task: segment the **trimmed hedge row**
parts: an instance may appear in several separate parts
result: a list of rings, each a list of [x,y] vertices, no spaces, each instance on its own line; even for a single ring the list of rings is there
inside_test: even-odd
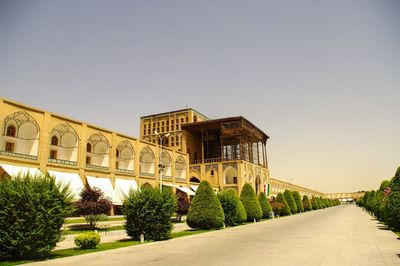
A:
[[[390,180],[383,180],[378,190],[373,190],[365,192],[364,196],[356,201],[357,205],[363,208],[369,212],[378,219],[378,220],[387,224],[389,228],[396,231],[400,231],[400,166],[396,172],[394,177]]]

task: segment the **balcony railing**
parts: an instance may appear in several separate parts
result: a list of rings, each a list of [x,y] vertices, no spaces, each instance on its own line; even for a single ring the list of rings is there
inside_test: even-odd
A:
[[[18,153],[6,151],[0,150],[0,155],[5,156],[20,158],[32,160],[37,160],[37,156],[25,154]]]
[[[117,168],[116,171],[122,173],[129,174],[133,175],[134,173],[134,171],[130,170]]]
[[[109,169],[108,167],[96,165],[88,164],[86,164],[86,167],[89,168],[101,170],[106,171],[110,170]]]
[[[141,177],[142,176],[149,177],[154,177],[154,173],[152,173],[140,172]]]
[[[49,158],[48,161],[48,162],[53,163],[62,164],[64,165],[77,166],[77,162],[73,161],[58,159]]]

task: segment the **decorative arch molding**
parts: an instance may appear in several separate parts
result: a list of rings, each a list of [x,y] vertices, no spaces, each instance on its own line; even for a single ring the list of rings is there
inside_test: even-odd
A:
[[[186,179],[186,161],[182,155],[179,155],[177,159],[176,158],[175,167],[175,177],[179,179]]]
[[[125,160],[131,160],[135,154],[135,151],[133,147],[129,141],[128,140],[124,140],[118,143],[117,148],[116,148],[119,152],[119,156],[116,156],[119,158]]]
[[[146,176],[154,176],[155,170],[154,166],[155,162],[155,156],[153,152],[150,148],[150,147],[147,146],[143,148],[140,153],[140,159],[139,157],[140,163],[140,174]]]
[[[232,167],[237,170],[237,163],[226,163],[224,164],[223,165],[223,170],[224,172],[226,168],[231,167]]]
[[[87,142],[91,144],[92,146],[92,153],[101,154],[109,154],[109,150],[110,146],[109,142],[105,136],[101,133],[100,132],[96,132],[96,133],[91,134]],[[97,151],[96,149],[97,146]]]
[[[223,172],[224,183],[227,185],[236,184],[238,183],[238,173],[237,169],[231,166],[230,166],[226,168],[225,169]]]
[[[211,170],[218,171],[218,166],[217,164],[214,164],[210,165],[206,165],[206,173],[210,172]]]
[[[57,137],[59,141],[59,145],[57,146],[61,146],[67,148],[75,148],[79,145],[78,144],[79,137],[76,131],[70,124],[66,122],[62,122],[53,128],[50,134],[50,141],[53,136]],[[63,139],[67,139],[67,143],[63,142]],[[70,144],[75,143],[72,145],[63,145],[63,143],[68,144]],[[72,136],[73,138],[70,137]]]
[[[168,151],[163,150],[161,154],[160,166],[163,170],[163,175],[168,178],[172,177],[172,158]]]
[[[35,139],[39,139],[39,136],[40,128],[38,124],[34,118],[28,113],[25,111],[19,111],[12,113],[5,117],[4,122],[3,135],[6,135],[6,133],[8,126],[12,125],[16,127],[17,131],[16,133],[16,137],[24,139]],[[36,130],[36,136],[32,136],[26,135],[28,136],[22,136],[20,135],[21,131],[21,129],[26,127],[27,124],[31,124]]]

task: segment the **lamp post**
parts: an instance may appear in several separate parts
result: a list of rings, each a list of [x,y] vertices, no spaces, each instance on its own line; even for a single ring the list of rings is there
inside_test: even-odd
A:
[[[164,166],[163,165],[161,155],[162,157],[162,152],[163,144],[162,142],[164,137],[168,137],[170,134],[171,133],[164,134],[166,135],[160,135],[155,129],[154,133],[160,140],[160,145],[159,162],[158,166],[159,168],[160,187],[160,190],[162,190],[162,178],[163,170]]]

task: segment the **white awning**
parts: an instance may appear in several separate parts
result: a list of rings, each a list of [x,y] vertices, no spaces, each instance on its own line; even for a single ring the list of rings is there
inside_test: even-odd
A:
[[[195,194],[195,192],[194,192],[188,188],[187,187],[183,187],[177,186],[177,190],[178,189],[182,191],[191,196],[194,196]]]
[[[104,197],[107,197],[112,200],[113,204],[114,202],[114,190],[110,178],[95,177],[91,176],[86,176],[87,180],[88,183],[91,188],[94,188],[95,187],[99,189],[104,193]]]
[[[198,187],[198,185],[191,185],[189,186],[193,189],[191,190],[197,191]]]
[[[33,176],[36,175],[44,175],[38,170],[40,169],[29,167],[21,166],[4,164],[0,164],[0,165],[9,176],[14,177],[19,175],[17,174],[22,174],[20,175],[24,176],[29,173],[29,174]]]
[[[195,192],[194,192],[188,188],[186,187],[182,187],[178,185],[167,183],[163,183],[164,186],[167,186],[174,187],[189,195],[195,195]]]
[[[74,173],[60,172],[58,171],[48,170],[49,174],[55,177],[56,183],[60,183],[64,186],[65,185],[69,185],[71,193],[72,194],[74,199],[76,200],[80,198],[80,196],[79,196],[81,192],[84,187],[84,185],[79,175],[80,174]]]
[[[129,194],[131,190],[138,190],[139,188],[135,180],[124,179],[120,178],[116,178],[115,180],[114,203],[116,205],[122,205],[124,200]]]

